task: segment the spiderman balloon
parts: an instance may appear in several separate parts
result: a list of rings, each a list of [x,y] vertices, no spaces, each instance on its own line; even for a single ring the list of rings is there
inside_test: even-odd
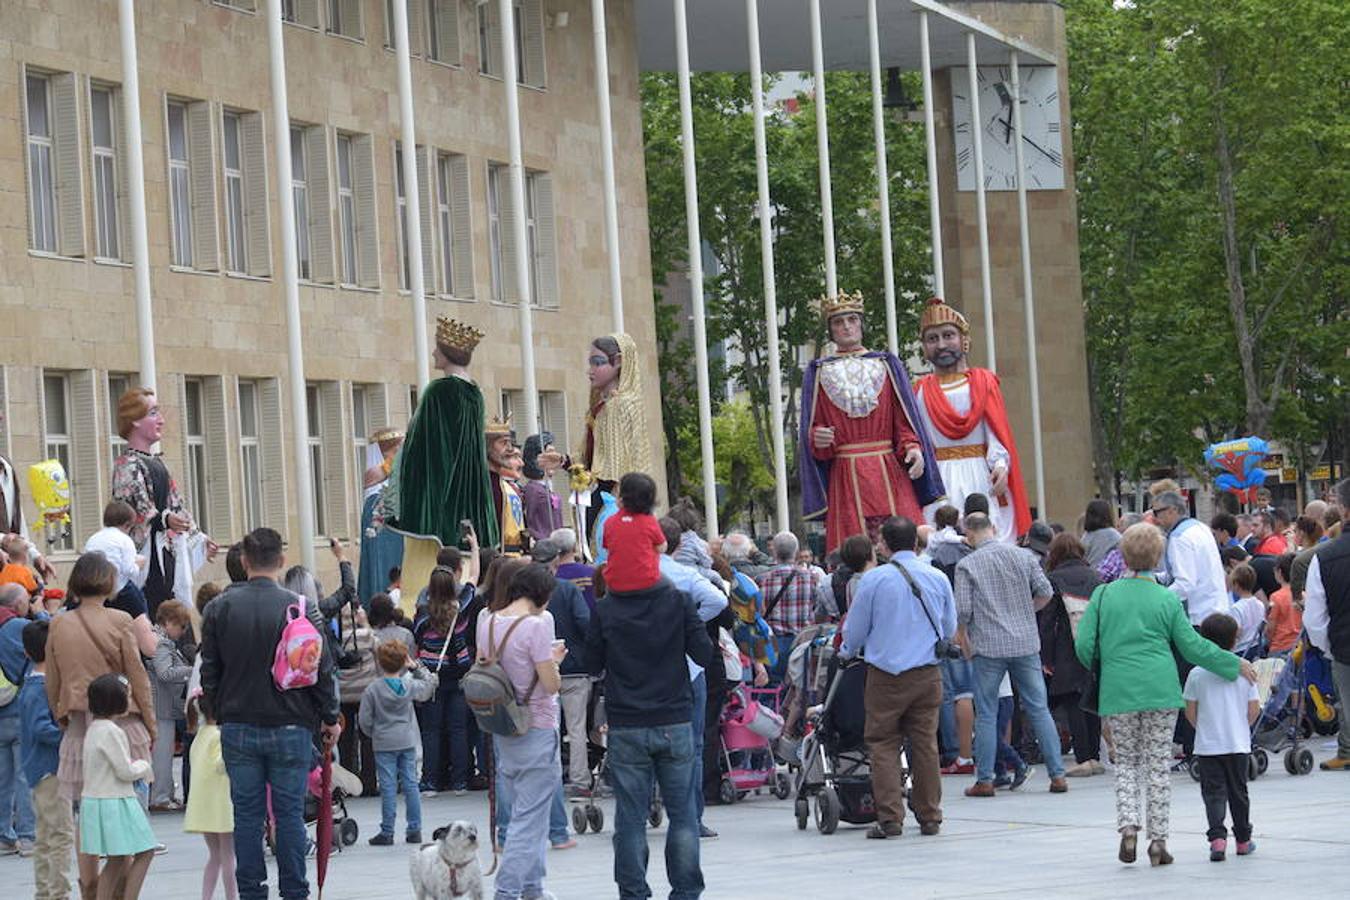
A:
[[[1215,483],[1219,488],[1234,494],[1246,502],[1254,502],[1257,489],[1263,485],[1267,474],[1261,465],[1268,452],[1267,442],[1257,437],[1249,436],[1244,438],[1211,444],[1204,452],[1204,458],[1207,465],[1220,473],[1215,479]]]

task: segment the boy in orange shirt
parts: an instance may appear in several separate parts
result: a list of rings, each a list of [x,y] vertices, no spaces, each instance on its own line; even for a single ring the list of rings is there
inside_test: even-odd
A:
[[[31,598],[36,597],[38,592],[38,584],[33,571],[28,564],[28,553],[26,541],[18,535],[11,535],[0,542],[0,563],[4,563],[0,571],[0,584],[17,583],[24,587]]]
[[[1295,557],[1294,553],[1284,553],[1278,559],[1274,570],[1279,588],[1271,594],[1266,620],[1267,624],[1266,634],[1270,654],[1286,653],[1293,649],[1302,628],[1302,611],[1293,604],[1290,583],[1293,562]]]

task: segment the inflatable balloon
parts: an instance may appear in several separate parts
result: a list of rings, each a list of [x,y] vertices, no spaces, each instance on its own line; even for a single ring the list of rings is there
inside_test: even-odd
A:
[[[1216,486],[1249,502],[1254,501],[1256,492],[1264,483],[1266,476],[1262,463],[1268,452],[1267,442],[1257,437],[1249,436],[1244,438],[1211,444],[1204,452],[1204,459],[1207,465],[1219,473],[1215,479]]]
[[[71,519],[70,514],[70,485],[62,463],[54,458],[29,466],[29,490],[40,517],[48,544],[53,544],[69,535]]]

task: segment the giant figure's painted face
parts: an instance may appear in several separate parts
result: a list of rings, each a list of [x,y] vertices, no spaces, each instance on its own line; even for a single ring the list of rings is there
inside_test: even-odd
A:
[[[850,350],[861,346],[863,334],[863,325],[862,316],[855,312],[837,314],[830,318],[828,325],[831,338],[840,350]]]
[[[923,352],[926,359],[939,369],[950,369],[958,365],[968,350],[968,340],[956,325],[950,324],[932,326],[924,331],[922,337]]]
[[[164,428],[164,419],[157,402],[153,402],[152,397],[152,403],[146,415],[132,424],[131,433],[141,439],[147,445],[153,444],[161,439]]]
[[[617,355],[612,359],[604,351],[594,344],[590,344],[587,359],[588,367],[588,375],[592,388],[603,392],[613,384],[619,376],[622,365],[622,355]]]
[[[490,463],[498,469],[505,468],[514,449],[514,444],[509,435],[501,435],[490,439],[487,448],[487,455]]]

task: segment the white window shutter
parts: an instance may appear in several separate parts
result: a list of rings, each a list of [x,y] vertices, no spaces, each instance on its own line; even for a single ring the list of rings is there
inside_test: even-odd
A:
[[[340,33],[345,36],[360,39],[363,35],[363,28],[361,14],[362,0],[339,0],[342,29]]]
[[[533,299],[539,306],[547,308],[558,308],[559,302],[557,261],[557,233],[554,209],[554,200],[551,174],[538,174],[533,177],[535,202],[537,265],[538,275],[537,296]]]
[[[433,167],[431,160],[435,149],[420,145],[415,151],[419,198],[419,215],[421,226],[421,247],[423,270],[424,291],[433,295],[436,291],[436,236],[435,231],[437,198],[431,174]]]
[[[59,254],[67,256],[83,256],[85,251],[85,235],[79,109],[77,76],[71,72],[50,77],[53,140],[54,146],[53,163],[57,210],[57,246]]]
[[[124,112],[122,87],[110,92],[116,126],[114,130],[115,151],[117,163],[117,220],[119,257],[124,260],[130,260],[132,256],[131,244],[130,189],[130,177],[128,165],[128,146],[126,124]]]
[[[176,479],[181,493],[186,498],[186,486],[189,470],[189,453],[186,430],[188,420],[186,382],[186,376],[180,372],[167,376],[173,387],[176,402],[172,404],[176,417],[175,427],[171,432],[166,429],[166,433],[171,433],[176,441],[178,451],[172,472],[178,473]],[[199,505],[189,506],[189,512],[195,517],[200,514]],[[162,402],[170,399],[162,394],[158,397]],[[205,528],[205,523],[198,522],[199,526]],[[103,385],[107,387],[106,377]],[[170,407],[169,403],[165,402],[165,406]]]
[[[105,455],[102,451],[104,444],[99,438],[102,428],[80,428],[77,423],[96,423],[102,421],[100,416],[95,374],[92,370],[80,370],[69,374],[71,408],[68,412],[71,446],[70,450],[71,472],[67,473],[71,482],[72,504],[72,535],[76,546],[81,547],[86,539],[101,527],[104,492],[102,488],[101,463]]]
[[[333,283],[335,268],[327,129],[323,126],[311,126],[304,129],[303,142],[305,147],[309,227],[311,245],[312,279],[320,283]]]
[[[457,64],[461,61],[460,28],[460,0],[429,0],[433,5],[432,15],[435,16],[437,26],[436,30],[439,43],[437,48],[428,48],[429,55],[434,55],[438,61]]]
[[[216,209],[216,175],[214,164],[215,129],[212,120],[210,104],[204,100],[188,104],[187,109],[192,227],[193,268],[210,271],[219,269],[218,224]]]
[[[0,452],[12,460],[13,457],[10,432],[9,428],[8,385],[8,367],[0,363]]]
[[[271,378],[259,381],[258,399],[261,476],[262,512],[264,524],[278,531],[284,536],[288,534],[287,503],[285,484],[285,455],[283,447],[283,428],[281,391],[278,379]]]
[[[318,27],[319,23],[319,0],[297,0],[295,5],[297,21],[301,24],[312,27]]]
[[[524,82],[529,85],[543,88],[546,84],[544,41],[544,21],[543,0],[524,0],[521,12],[524,41]]]
[[[425,14],[423,0],[407,0],[407,16],[409,49],[410,56],[418,56],[424,54]]]
[[[243,146],[243,170],[245,201],[245,224],[248,274],[256,276],[271,275],[270,228],[268,211],[267,168],[264,120],[262,113],[253,112],[241,116],[241,134]],[[289,185],[289,172],[284,181]]]
[[[555,446],[566,452],[566,448],[570,446],[567,423],[566,394],[561,391],[545,391],[540,393],[541,428],[553,434]]]
[[[351,419],[350,411],[344,409],[343,395],[347,383],[336,381],[324,381],[317,384],[320,419],[320,436],[323,465],[323,503],[326,513],[327,536],[346,539],[352,537],[350,500],[352,493],[347,486],[360,482],[362,472],[352,476],[348,471],[351,455],[349,451],[350,439],[347,433]]]
[[[448,287],[454,296],[463,299],[474,298],[473,251],[473,240],[468,159],[463,155],[452,155],[449,160],[452,197],[451,202],[453,273],[454,284]]]
[[[229,469],[232,443],[229,438],[225,380],[220,375],[203,379],[204,434],[206,449],[206,483],[209,496],[210,523],[198,523],[221,541],[231,540],[235,534],[232,510],[232,498]]]
[[[498,170],[497,179],[500,241],[501,249],[502,295],[500,299],[506,302],[519,302],[522,294],[521,286],[517,284],[516,256],[517,250],[514,223],[516,212],[514,208],[511,170],[509,166],[503,165]]]
[[[499,7],[497,0],[487,0],[486,13],[488,20],[488,35],[486,59],[480,62],[480,68],[484,73],[498,76],[502,76],[502,26]]]
[[[371,135],[356,135],[351,138],[352,152],[351,168],[357,212],[357,231],[358,281],[361,286],[378,287],[380,282],[379,271],[379,249],[377,229],[377,214],[373,165],[373,141]]]
[[[388,389],[387,385],[381,383],[367,385],[367,406],[368,424],[372,430],[383,427],[401,427],[401,424],[396,424],[391,420]]]

